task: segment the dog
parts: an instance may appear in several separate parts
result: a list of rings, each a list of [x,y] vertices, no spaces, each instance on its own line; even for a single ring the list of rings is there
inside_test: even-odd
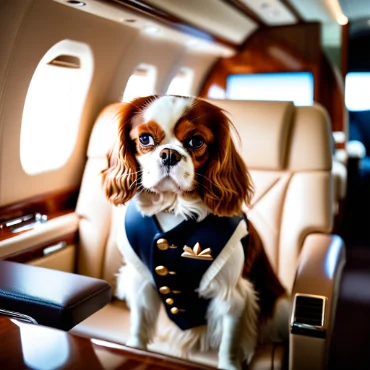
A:
[[[185,355],[195,348],[202,350],[214,349],[218,350],[218,367],[224,369],[241,369],[242,361],[249,361],[261,337],[270,336],[271,340],[286,340],[288,336],[289,297],[271,267],[258,234],[243,212],[243,206],[252,200],[253,186],[247,167],[236,149],[233,139],[234,127],[224,111],[218,107],[200,98],[154,95],[136,98],[131,103],[123,103],[114,118],[119,127],[117,143],[108,156],[108,166],[102,173],[102,181],[106,197],[115,205],[127,205],[124,233],[119,236],[119,243],[125,262],[117,277],[117,297],[126,300],[130,310],[130,337],[127,346],[145,349],[155,334],[159,310],[164,307],[171,324],[172,339],[166,338],[182,348],[181,354]]]

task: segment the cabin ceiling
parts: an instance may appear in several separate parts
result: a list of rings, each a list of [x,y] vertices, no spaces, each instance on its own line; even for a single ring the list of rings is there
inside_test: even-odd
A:
[[[237,44],[242,43],[249,34],[256,29],[257,25],[254,21],[245,16],[239,11],[233,7],[229,6],[226,2],[221,1],[207,0],[146,0],[145,2],[167,13],[177,17],[189,24],[206,31],[216,36]]]
[[[216,46],[217,51],[220,55],[225,56],[235,53],[247,38],[259,27],[295,24],[301,22],[308,22],[317,21],[323,23],[323,44],[340,45],[340,28],[339,23],[347,21],[344,15],[353,20],[362,17],[370,17],[370,0],[82,0],[85,6],[78,6],[74,0],[53,0],[118,22],[141,29],[153,26],[161,27],[164,37],[176,37],[186,45],[190,39],[200,39]],[[128,23],[127,19],[134,19],[133,23]],[[187,34],[188,40],[180,39]],[[171,29],[178,33],[171,33]]]
[[[268,1],[264,0],[240,0],[238,1],[244,4],[261,19],[262,22],[269,26],[273,26],[293,24],[297,23],[299,19],[298,19],[293,11],[288,6],[285,2],[277,0],[272,0]]]
[[[300,21],[301,17],[288,0],[84,0],[80,1],[70,0],[53,0],[62,4],[106,18],[137,28],[143,28],[153,23],[163,28],[168,27],[197,38],[204,39],[223,46],[236,50],[258,27],[294,24]],[[126,19],[134,19],[136,22],[128,23]]]
[[[179,24],[186,27],[192,32],[196,33],[200,31],[206,32],[212,38],[216,41],[234,47],[236,50],[258,27],[265,26],[271,26],[295,24],[301,20],[300,16],[287,0],[109,0],[151,17],[160,23],[170,23],[171,27],[179,28]]]

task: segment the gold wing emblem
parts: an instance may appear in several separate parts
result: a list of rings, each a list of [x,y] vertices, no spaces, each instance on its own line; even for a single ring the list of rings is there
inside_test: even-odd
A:
[[[193,249],[185,245],[183,249],[184,251],[181,256],[181,257],[197,259],[204,260],[213,260],[213,258],[211,255],[211,248],[207,248],[202,251],[199,242],[197,242],[193,248]]]

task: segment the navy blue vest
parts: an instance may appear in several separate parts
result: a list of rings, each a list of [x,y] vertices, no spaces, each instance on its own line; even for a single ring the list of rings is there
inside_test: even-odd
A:
[[[128,240],[134,251],[151,272],[159,294],[164,304],[168,316],[177,326],[183,330],[206,324],[206,314],[209,300],[199,297],[197,291],[202,277],[211,264],[213,260],[181,257],[185,245],[193,249],[196,243],[199,243],[202,251],[211,248],[211,256],[215,260],[236,229],[243,217],[219,217],[212,215],[207,216],[203,221],[186,220],[167,232],[162,231],[156,218],[143,216],[137,209],[135,201],[131,200],[126,213],[125,227]]]

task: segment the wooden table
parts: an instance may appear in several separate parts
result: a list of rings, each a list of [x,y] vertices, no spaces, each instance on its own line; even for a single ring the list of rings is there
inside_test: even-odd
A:
[[[86,370],[105,369],[116,370],[120,369],[151,370],[172,369],[181,370],[210,369],[209,367],[204,366],[150,352],[138,350],[108,342],[85,338],[54,329],[37,325],[27,324],[4,317],[0,317],[0,369],[8,370],[35,369],[39,370],[64,369],[81,369]]]

